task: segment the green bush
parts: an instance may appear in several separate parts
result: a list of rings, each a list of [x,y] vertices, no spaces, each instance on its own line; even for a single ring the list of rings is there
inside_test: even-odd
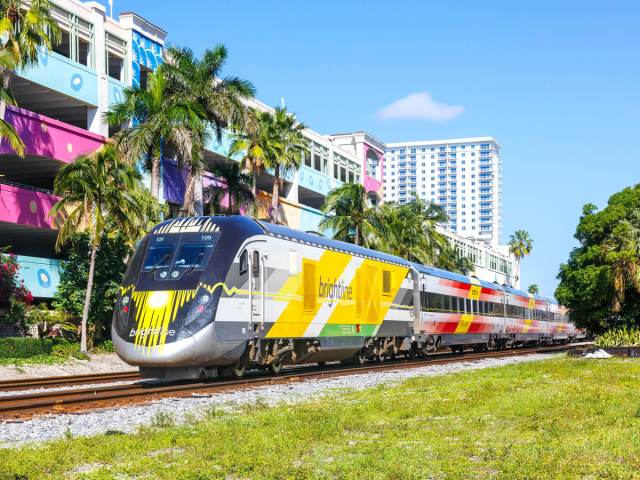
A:
[[[595,344],[600,347],[617,347],[640,346],[640,328],[636,328],[620,327],[622,328],[612,329],[607,331],[595,339]]]
[[[80,347],[79,343],[75,342],[70,342],[63,340],[58,340],[54,345],[52,350],[52,354],[56,356],[64,358],[68,358],[72,357],[80,359],[87,359],[88,356],[80,352]]]
[[[112,341],[110,340],[105,340],[99,345],[98,345],[97,349],[104,352],[115,352],[115,348]]]
[[[44,354],[51,354],[54,346],[54,341],[50,339],[41,339],[29,337],[9,337],[7,338],[0,338],[0,358],[27,358]]]

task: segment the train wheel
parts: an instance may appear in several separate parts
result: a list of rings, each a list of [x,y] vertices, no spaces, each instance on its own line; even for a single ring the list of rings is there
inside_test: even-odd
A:
[[[366,357],[364,352],[365,351],[361,350],[354,354],[354,362],[356,366],[360,366],[364,365],[366,361]]]
[[[228,376],[238,379],[242,378],[244,376],[246,369],[245,365],[244,365],[239,362],[238,362],[232,366],[226,368],[224,372],[228,374]]]
[[[270,370],[272,374],[277,375],[281,373],[282,369],[282,364],[279,359],[275,360],[269,364],[269,370]]]

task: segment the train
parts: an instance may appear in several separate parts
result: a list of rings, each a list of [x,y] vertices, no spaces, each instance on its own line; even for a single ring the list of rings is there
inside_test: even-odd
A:
[[[142,377],[169,380],[207,378],[219,375],[241,377],[247,369],[265,369],[277,375],[284,365],[338,362],[361,365],[370,360],[382,361],[399,356],[417,357],[448,348],[455,352],[470,348],[479,351],[537,344],[566,343],[581,337],[582,332],[574,327],[556,301],[506,286],[416,263],[381,252],[240,215],[178,218],[159,223],[142,239],[131,258],[119,290],[112,323],[112,339],[117,353],[124,361],[139,368]]]

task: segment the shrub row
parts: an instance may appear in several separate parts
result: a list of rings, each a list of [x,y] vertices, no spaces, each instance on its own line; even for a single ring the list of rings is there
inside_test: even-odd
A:
[[[7,338],[0,338],[0,358],[27,358],[43,354],[51,354],[53,348],[54,342],[52,339],[41,339],[29,337],[9,337]]]
[[[600,347],[608,348],[615,347],[640,346],[640,328],[633,328],[621,327],[623,328],[613,329],[608,331],[598,336],[595,340],[595,344]]]

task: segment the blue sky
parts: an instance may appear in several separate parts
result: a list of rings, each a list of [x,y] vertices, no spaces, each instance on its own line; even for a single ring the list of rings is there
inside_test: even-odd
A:
[[[545,295],[554,293],[558,268],[576,242],[573,235],[583,203],[591,202],[602,207],[612,193],[639,180],[638,145],[640,141],[640,3],[608,1],[521,2],[325,1],[319,2],[270,0],[235,2],[185,0],[167,3],[148,0],[115,0],[114,12],[133,10],[168,31],[171,43],[190,46],[197,52],[222,41],[231,52],[226,72],[251,80],[257,88],[259,99],[274,106],[283,96],[290,110],[317,132],[328,133],[367,130],[385,142],[487,135],[495,136],[503,146],[504,176],[504,237],[520,227],[530,232],[535,242],[534,253],[523,262],[522,286],[537,282]],[[398,99],[425,91],[435,103],[462,109],[444,110],[449,119],[381,118],[375,113]]]

